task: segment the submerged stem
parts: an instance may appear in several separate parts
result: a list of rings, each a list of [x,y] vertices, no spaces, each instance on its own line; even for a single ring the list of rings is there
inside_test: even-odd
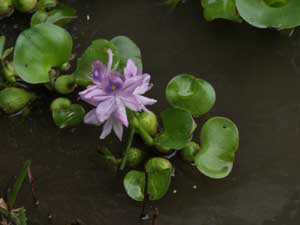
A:
[[[124,169],[126,165],[128,154],[129,150],[131,147],[135,133],[136,131],[134,127],[132,127],[130,133],[126,148],[122,162],[120,168],[120,170],[124,170]]]

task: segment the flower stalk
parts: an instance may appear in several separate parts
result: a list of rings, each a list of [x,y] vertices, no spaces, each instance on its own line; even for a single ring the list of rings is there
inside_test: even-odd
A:
[[[124,156],[121,163],[120,170],[124,170],[124,168],[125,168],[128,156],[129,149],[131,148],[134,136],[136,132],[135,128],[133,127],[131,127],[131,128],[127,144],[124,154]]]

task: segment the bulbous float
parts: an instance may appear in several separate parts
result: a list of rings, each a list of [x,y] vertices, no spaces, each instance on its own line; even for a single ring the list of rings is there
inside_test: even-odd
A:
[[[145,165],[146,172],[152,172],[165,170],[170,169],[172,170],[173,167],[170,161],[164,158],[158,157],[154,157],[150,159],[149,159]]]
[[[3,16],[10,15],[14,10],[13,4],[12,0],[0,0],[0,17]]]
[[[57,98],[52,102],[50,107],[52,112],[52,117],[55,124],[61,129],[66,128],[74,127],[82,123],[85,114],[85,110],[81,105],[77,104],[72,104],[70,100],[66,98]]]
[[[54,85],[57,92],[61,94],[68,94],[72,93],[75,89],[77,85],[76,84],[75,79],[73,75],[63,75],[59,77],[58,77],[55,82],[55,85]]]
[[[141,164],[143,160],[144,160],[146,155],[145,152],[144,152],[140,149],[132,147],[132,148],[129,149],[127,158],[126,165],[130,167],[136,167]]]
[[[23,109],[24,108],[33,100],[34,96],[33,94],[23,89],[13,87],[9,87],[0,91],[0,109],[4,111],[5,113],[10,114],[16,113]]]
[[[70,107],[72,103],[69,99],[61,97],[56,99],[51,103],[50,109],[51,107],[51,111],[62,109],[66,109]]]
[[[152,136],[155,136],[157,133],[158,127],[158,123],[156,115],[152,112],[150,111],[148,112],[143,112],[138,114],[137,119],[138,119],[140,124],[144,129],[144,130]]]
[[[185,161],[191,163],[195,162],[194,161],[194,159],[196,155],[200,150],[200,146],[197,143],[193,142],[189,142],[180,152],[181,158]]]
[[[29,13],[33,11],[36,8],[37,4],[37,0],[14,0],[14,2],[13,2],[16,9],[21,12],[25,13]]]

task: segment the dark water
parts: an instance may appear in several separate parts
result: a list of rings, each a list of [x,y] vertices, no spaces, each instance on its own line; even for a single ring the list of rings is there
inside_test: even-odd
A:
[[[130,36],[142,48],[145,71],[152,74],[155,86],[149,95],[159,99],[159,103],[152,109],[157,112],[162,111],[167,105],[164,96],[164,87],[173,76],[180,73],[191,73],[208,80],[216,89],[218,98],[216,106],[209,116],[218,115],[229,117],[237,123],[240,129],[241,141],[236,163],[232,174],[226,180],[211,180],[185,165],[177,163],[177,172],[168,195],[160,201],[152,204],[160,209],[159,225],[300,225],[300,152],[299,148],[300,126],[300,41],[299,31],[291,39],[270,30],[259,30],[244,24],[235,24],[228,22],[207,23],[202,18],[198,1],[190,2],[172,13],[153,0],[139,0],[81,1],[69,0],[68,2],[79,10],[79,17],[69,29],[72,33],[75,40],[75,52],[81,54],[91,41],[97,38],[110,38],[120,34]],[[16,175],[25,159],[32,159],[38,195],[41,203],[36,209],[32,202],[28,185],[22,192],[17,204],[26,206],[31,224],[47,224],[64,225],[76,218],[80,219],[88,225],[134,225],[139,223],[140,204],[129,199],[124,192],[121,180],[105,172],[95,161],[97,147],[107,145],[112,146],[115,151],[121,151],[123,146],[114,138],[101,143],[98,139],[99,128],[83,126],[75,130],[61,131],[54,127],[46,102],[37,107],[27,120],[0,118],[0,184],[2,188],[12,175]],[[28,18],[23,15],[16,15],[0,22],[0,32],[8,36],[10,44],[14,42],[17,35],[28,23]],[[54,216],[53,222],[48,222],[47,217],[48,212]],[[85,19],[88,13],[91,18],[90,22]]]

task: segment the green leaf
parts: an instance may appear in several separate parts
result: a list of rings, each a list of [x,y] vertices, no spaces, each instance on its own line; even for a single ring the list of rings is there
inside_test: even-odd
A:
[[[19,225],[27,225],[27,223],[26,210],[24,208],[20,208],[22,209],[19,209],[19,213],[18,217],[19,221]]]
[[[171,169],[167,169],[165,170],[149,172],[148,173],[148,185],[147,189],[149,200],[151,200],[152,201],[161,199],[168,191],[170,186],[171,180],[172,171]]]
[[[65,108],[56,109],[52,111],[52,116],[55,123],[58,127],[62,129],[64,128],[68,128],[77,126],[82,123],[85,114],[85,110],[81,105],[77,104],[73,104],[67,108],[63,107]]]
[[[260,28],[264,28],[271,27],[279,29],[287,29],[296,27],[300,25],[300,0],[279,1],[275,1],[279,4],[275,4],[272,0],[272,2],[269,0],[269,6],[267,0],[236,0],[236,4],[238,11],[240,15],[245,21],[254,26]]]
[[[191,136],[191,131],[193,127],[193,120],[192,115],[188,112],[180,109],[170,108],[161,113],[161,117],[163,122],[163,129],[164,127],[163,133],[162,133],[157,137],[156,142],[157,145],[164,148],[168,148],[178,150],[182,149],[187,143],[190,140]]]
[[[172,172],[173,167],[170,161],[164,158],[158,157],[154,157],[150,159],[149,159],[145,166],[146,172],[148,176],[148,182],[147,191],[149,199],[150,200],[158,200],[162,198],[167,192],[169,188],[171,182],[171,178]]]
[[[60,66],[69,60],[71,56],[73,43],[71,36],[67,31],[60,27],[49,23],[44,23],[35,26],[21,33],[17,40],[14,55],[14,66],[17,73],[23,80],[29,83],[35,84],[42,83],[47,83],[51,80],[50,77],[50,72],[51,68]]]
[[[124,178],[123,185],[124,183],[124,187],[128,196],[136,201],[143,201],[144,199],[145,182],[146,178],[145,173],[140,171],[133,170],[129,172],[128,172]]]
[[[200,138],[202,144],[201,148],[199,152],[195,158],[195,162],[198,170],[208,177],[217,179],[224,178],[229,175],[232,169],[236,152],[238,148],[239,144],[239,134],[237,126],[230,120],[222,117],[215,117],[208,120],[203,126],[201,131]]]
[[[77,68],[75,72],[75,78],[78,85],[86,86],[87,85],[91,83],[91,79],[92,65],[97,60],[101,61],[105,64],[107,64],[108,60],[108,55],[106,50],[111,49],[114,55],[113,58],[113,64],[112,68],[113,70],[117,69],[120,60],[119,59],[119,54],[117,49],[115,45],[111,42],[107,40],[103,39],[99,39],[94,41],[93,41],[91,45],[87,48],[83,55],[78,59],[77,64]]]
[[[28,168],[30,167],[31,163],[31,161],[26,161],[18,177],[17,178],[15,183],[12,189],[13,190],[9,190],[8,195],[8,205],[10,209],[13,209],[15,202],[19,193],[21,189],[28,172]]]
[[[213,0],[215,1],[207,0],[201,0],[202,5],[204,12],[204,16],[207,21],[211,21],[217,19],[225,19],[237,22],[241,22],[241,18],[240,18],[238,13],[237,12],[235,4],[235,0]]]
[[[55,24],[62,27],[68,24],[71,20],[76,18],[76,10],[72,8],[66,6],[62,6],[58,8],[56,8],[54,9],[48,12],[47,12],[43,10],[39,10],[35,12],[31,19],[31,26],[34,26],[41,23],[50,23]]]
[[[0,36],[0,58],[1,60],[4,49],[6,40],[5,36]]]
[[[194,116],[198,116],[208,113],[214,105],[216,100],[216,96],[214,88],[206,81],[195,77],[191,75],[183,74],[184,75],[179,75],[172,79],[167,86],[166,91],[166,97],[169,102],[173,107],[185,110],[191,112]]]
[[[118,36],[114,38],[111,41],[117,48],[119,52],[120,60],[119,68],[118,69],[122,72],[127,63],[128,59],[132,59],[140,70],[144,69],[143,68],[142,63],[141,52],[137,45],[130,39],[128,37],[124,36]]]
[[[161,199],[167,192],[169,188],[171,181],[172,169],[172,165],[167,159],[155,157],[149,160],[146,164],[146,172],[137,171],[133,170],[128,173],[127,174],[124,179],[124,186],[127,193],[131,198],[137,201],[144,201],[144,194],[146,182],[146,174],[147,176],[147,191],[149,200],[153,201]]]

